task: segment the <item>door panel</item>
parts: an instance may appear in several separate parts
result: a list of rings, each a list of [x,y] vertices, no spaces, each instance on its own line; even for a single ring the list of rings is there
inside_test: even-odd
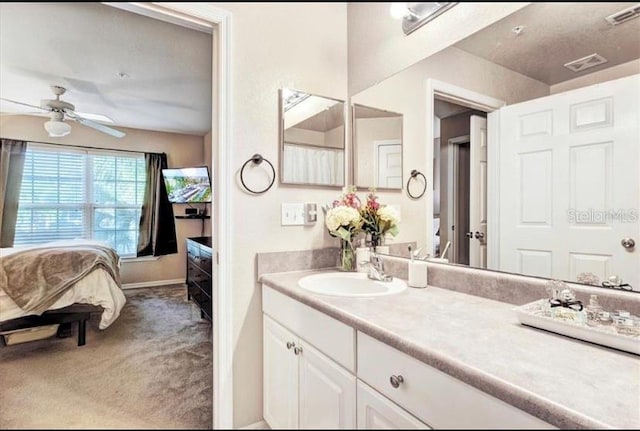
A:
[[[425,424],[367,385],[360,381],[357,382],[358,407],[358,429],[431,429]]]
[[[470,183],[469,206],[469,230],[474,234],[473,238],[469,238],[469,263],[471,267],[487,268],[487,204],[488,200],[487,177],[487,119],[473,114],[470,118]]]
[[[299,355],[300,360],[299,403],[300,408],[299,425],[300,429],[354,429],[356,425],[356,378],[333,361],[309,345],[305,343],[302,351]]]
[[[376,153],[375,158],[377,177],[377,187],[384,188],[402,188],[402,144],[398,141],[375,141],[374,146]]]
[[[297,344],[297,337],[264,314],[263,327],[263,347],[264,375],[263,402],[264,418],[272,429],[298,429],[298,357],[293,353],[293,349],[287,349],[287,342]]]
[[[580,273],[591,272],[603,280],[614,274],[634,286],[640,285],[640,255],[638,249],[626,250],[620,243],[624,237],[640,240],[640,223],[638,219],[640,200],[639,104],[640,74],[505,107],[499,110],[499,212],[499,269],[575,281]]]

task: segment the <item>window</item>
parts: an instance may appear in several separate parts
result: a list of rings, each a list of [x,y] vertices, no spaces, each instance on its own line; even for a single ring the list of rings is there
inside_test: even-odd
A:
[[[132,257],[136,255],[140,214],[142,205],[146,178],[144,156],[140,154],[100,150],[82,150],[29,144],[26,154],[14,245],[37,244],[57,240],[80,238],[90,238],[103,241],[111,245],[123,257]]]

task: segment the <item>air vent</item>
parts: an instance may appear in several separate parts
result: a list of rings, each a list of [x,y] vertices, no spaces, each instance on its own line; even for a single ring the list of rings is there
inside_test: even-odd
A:
[[[639,16],[640,16],[640,3],[630,7],[622,10],[609,16],[605,18],[609,23],[613,25],[617,25],[623,23]]]
[[[573,61],[568,63],[564,64],[564,66],[572,71],[577,73],[596,66],[606,63],[607,61],[606,59],[598,54],[595,53],[590,55]]]

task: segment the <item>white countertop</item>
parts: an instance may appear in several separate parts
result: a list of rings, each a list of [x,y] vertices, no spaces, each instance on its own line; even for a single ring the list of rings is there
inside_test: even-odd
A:
[[[329,271],[298,271],[263,275],[259,281],[282,293],[335,318],[428,364],[560,428],[640,428],[640,356],[573,339],[560,335],[521,325],[513,311],[514,305],[431,286],[425,289],[408,289],[398,294],[379,297],[343,297],[314,294],[297,287],[298,280],[303,276]]]

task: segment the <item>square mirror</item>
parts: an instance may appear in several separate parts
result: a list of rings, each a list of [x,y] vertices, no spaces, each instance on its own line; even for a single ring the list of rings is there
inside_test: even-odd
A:
[[[285,88],[280,90],[279,95],[280,111],[280,184],[288,184],[335,187],[343,187],[345,183],[345,105],[344,101]]]
[[[354,182],[357,187],[362,189],[373,188],[380,190],[399,190],[403,189],[402,168],[402,142],[403,118],[402,114],[353,103],[353,146],[354,168]]]

